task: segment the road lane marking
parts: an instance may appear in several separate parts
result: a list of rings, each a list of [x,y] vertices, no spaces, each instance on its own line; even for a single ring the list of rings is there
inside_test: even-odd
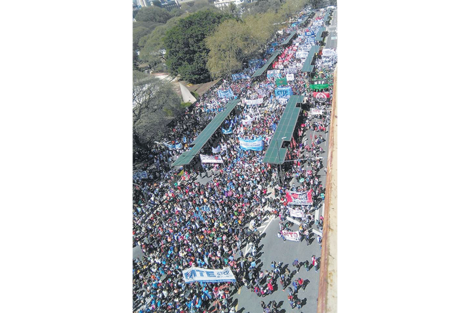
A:
[[[260,234],[263,234],[264,232],[268,227],[273,220],[274,220],[275,216],[274,215],[272,216],[271,217],[269,222],[264,229]]]

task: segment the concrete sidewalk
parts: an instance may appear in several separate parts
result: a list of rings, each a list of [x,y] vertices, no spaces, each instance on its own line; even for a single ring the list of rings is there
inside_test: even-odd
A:
[[[331,121],[330,128],[330,139],[328,163],[328,171],[326,189],[324,220],[322,260],[320,272],[319,285],[318,302],[317,313],[333,313],[337,312],[337,113],[336,102],[337,80],[337,68],[334,76],[334,86]]]

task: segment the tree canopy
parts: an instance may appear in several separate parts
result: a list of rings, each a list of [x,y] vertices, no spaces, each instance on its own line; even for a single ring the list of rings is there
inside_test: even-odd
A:
[[[219,24],[233,17],[233,16],[209,10],[204,10],[190,15],[183,19],[179,20],[177,25],[168,30],[164,38],[164,44],[167,50],[166,59],[166,63],[170,71],[174,75],[179,74],[183,80],[186,80],[192,83],[196,83],[207,82],[210,78],[209,72],[206,66],[209,50],[206,46],[205,38],[214,32]]]
[[[135,17],[136,21],[146,22],[165,23],[173,16],[166,10],[156,6],[151,6],[149,7],[145,7],[141,8]]]
[[[134,133],[138,138],[140,143],[147,144],[160,137],[166,131],[166,126],[172,117],[180,113],[184,110],[181,105],[181,100],[179,96],[175,91],[171,83],[160,79],[151,77],[140,72],[134,71],[133,98],[133,125]]]

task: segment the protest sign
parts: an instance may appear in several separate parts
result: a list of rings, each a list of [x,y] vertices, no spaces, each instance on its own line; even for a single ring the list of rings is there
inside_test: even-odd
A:
[[[222,164],[223,162],[222,157],[218,155],[212,155],[214,156],[200,154],[201,163],[215,163]]]
[[[261,136],[256,139],[252,140],[248,140],[240,138],[239,137],[240,144],[240,148],[243,150],[249,150],[258,151],[262,151],[264,146],[263,137]]]
[[[313,195],[313,190],[311,190],[307,192],[300,192],[286,191],[286,196],[288,204],[293,205],[309,205],[313,204],[312,193]]]
[[[300,241],[300,236],[298,231],[291,231],[283,230],[282,233],[286,240],[295,241]]]
[[[183,270],[183,278],[185,283],[191,283],[196,282],[205,283],[228,282],[236,282],[235,278],[229,267],[219,270],[199,268],[197,267],[193,267],[188,269]]]

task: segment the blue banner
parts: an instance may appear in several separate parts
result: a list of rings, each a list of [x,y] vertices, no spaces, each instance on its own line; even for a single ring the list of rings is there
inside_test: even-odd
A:
[[[234,97],[233,91],[230,88],[226,90],[218,90],[218,94],[219,98],[230,98]]]
[[[178,149],[182,149],[183,147],[182,143],[179,143],[175,145],[175,148]]]
[[[294,94],[291,87],[281,87],[276,89],[275,90],[275,96],[278,97],[286,97]]]

